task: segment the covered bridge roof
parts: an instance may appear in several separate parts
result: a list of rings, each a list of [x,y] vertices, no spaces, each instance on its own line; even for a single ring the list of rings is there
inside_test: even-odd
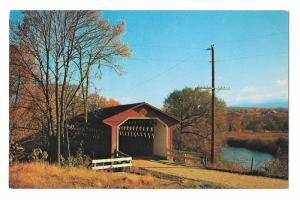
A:
[[[88,126],[96,127],[101,126],[104,124],[112,126],[117,125],[123,121],[129,118],[141,118],[139,117],[148,118],[158,118],[169,126],[175,125],[180,122],[176,117],[172,116],[149,104],[145,102],[139,102],[141,103],[126,104],[112,107],[108,107],[93,111],[88,113]],[[69,123],[74,123],[78,124],[84,123],[84,113],[71,119]]]

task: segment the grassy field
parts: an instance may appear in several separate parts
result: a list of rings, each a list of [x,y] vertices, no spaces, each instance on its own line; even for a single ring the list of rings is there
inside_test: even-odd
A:
[[[194,188],[218,188],[220,187],[213,184],[208,184],[202,181],[200,181],[182,178],[176,178],[164,175],[159,175],[148,172],[135,167],[134,167],[126,172],[116,172],[92,171],[92,169],[68,167],[59,167],[55,165],[50,165],[46,163],[18,163],[10,166],[9,183],[9,188],[84,188],[108,188],[115,189],[113,188],[143,189],[171,189]]]
[[[138,168],[134,167],[126,172],[116,172],[92,171],[91,169],[70,167],[59,167],[55,165],[50,165],[46,163],[18,163],[10,166],[9,173],[9,187],[12,188],[76,188],[88,188],[93,189],[100,188],[115,189],[113,188],[144,189],[173,189],[196,188],[219,188],[219,186],[212,184],[208,184],[202,181],[188,179],[159,174],[154,174]]]
[[[212,170],[199,169],[168,165],[149,161],[134,161],[134,168],[127,172],[96,172],[86,168],[60,167],[43,163],[32,163],[14,164],[10,166],[9,187],[12,188],[111,188],[148,189],[159,189],[190,188],[288,188],[288,182],[284,180],[273,179],[260,177],[248,176]]]
[[[175,188],[176,184],[172,182],[165,179],[160,179],[153,176],[149,174],[143,175],[139,175],[131,173],[125,172],[118,173],[108,172],[95,172],[90,169],[82,168],[72,168],[74,167],[62,168],[57,166],[44,163],[26,163],[22,164],[14,164],[10,166],[9,187],[12,188]]]

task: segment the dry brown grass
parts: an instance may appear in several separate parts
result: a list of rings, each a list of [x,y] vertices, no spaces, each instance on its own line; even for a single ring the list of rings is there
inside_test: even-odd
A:
[[[93,171],[89,169],[83,168],[65,167],[61,167],[54,165],[50,165],[46,163],[20,163],[11,165],[9,172],[10,173],[9,180],[9,184],[10,188],[170,188],[174,187],[164,180],[161,180],[149,174],[143,175],[138,175],[126,172],[119,173],[98,171]]]
[[[249,171],[238,163],[234,163],[228,164],[226,162],[226,164],[222,162],[218,162],[211,164],[212,163],[207,163],[209,164],[205,167],[208,169],[211,169],[224,170],[232,172],[239,172],[244,173]]]

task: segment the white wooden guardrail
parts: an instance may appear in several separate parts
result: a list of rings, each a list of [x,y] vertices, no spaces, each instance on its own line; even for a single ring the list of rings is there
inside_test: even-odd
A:
[[[92,169],[94,170],[109,169],[114,168],[131,167],[132,165],[132,157],[121,157],[117,158],[103,159],[92,160]]]

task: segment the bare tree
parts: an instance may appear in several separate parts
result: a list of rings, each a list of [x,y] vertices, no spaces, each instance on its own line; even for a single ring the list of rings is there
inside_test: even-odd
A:
[[[61,147],[61,138],[64,134],[65,126],[65,121],[69,112],[70,106],[77,96],[80,89],[84,90],[86,102],[88,95],[88,87],[91,76],[96,71],[101,72],[102,67],[109,67],[119,73],[122,73],[122,67],[115,62],[118,57],[129,57],[131,52],[127,45],[120,41],[119,36],[123,34],[124,28],[124,23],[120,23],[114,26],[109,25],[108,21],[100,19],[99,12],[93,11],[24,11],[23,18],[20,22],[11,23],[10,45],[23,46],[25,53],[33,57],[33,63],[29,63],[24,59],[22,65],[31,71],[32,78],[34,79],[37,87],[42,91],[43,97],[43,101],[39,103],[42,111],[45,115],[46,121],[47,122],[45,128],[48,134],[50,160],[60,163]],[[21,57],[26,55],[19,51]]]

